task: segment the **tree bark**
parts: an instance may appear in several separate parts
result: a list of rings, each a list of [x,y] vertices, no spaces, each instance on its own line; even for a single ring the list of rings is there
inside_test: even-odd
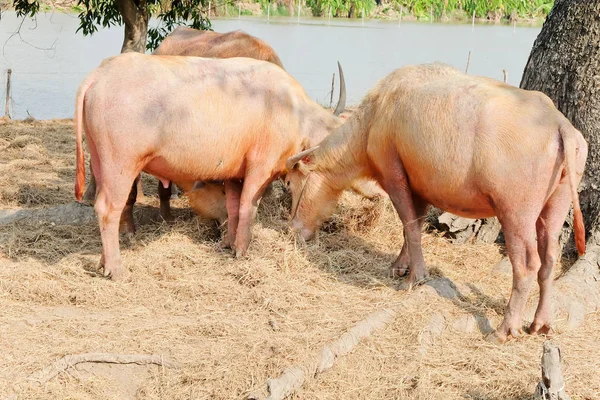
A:
[[[525,89],[542,91],[552,99],[557,107],[585,137],[589,148],[587,163],[580,189],[580,201],[587,233],[591,242],[598,243],[600,228],[600,198],[598,190],[600,186],[600,23],[600,0],[557,0],[533,46],[530,56],[525,68],[520,87]],[[573,228],[567,227],[563,236],[570,236]]]
[[[131,51],[136,52],[145,53],[147,36],[148,22],[149,16],[146,7],[146,0],[116,0],[116,5],[122,17],[125,26],[124,35],[124,39],[121,51],[122,53]]]

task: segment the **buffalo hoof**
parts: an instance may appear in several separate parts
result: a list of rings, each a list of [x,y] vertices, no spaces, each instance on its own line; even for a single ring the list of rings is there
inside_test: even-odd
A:
[[[174,219],[173,215],[171,213],[170,208],[165,209],[161,207],[161,208],[159,213],[162,219],[167,222],[172,222]]]
[[[417,273],[409,274],[405,279],[399,286],[399,290],[410,290],[414,287],[419,286],[429,280],[429,275],[426,269],[422,268],[421,269],[417,269],[417,271],[422,271]],[[392,265],[392,273],[394,273],[394,268]]]
[[[231,249],[232,247],[229,239],[226,234],[225,236],[224,234],[224,238],[220,241],[218,245],[218,249],[222,251],[227,249]]]
[[[485,340],[491,343],[498,344],[502,344],[506,342],[511,337],[516,339],[523,335],[524,331],[520,328],[512,328],[507,331],[505,331],[499,328],[492,332],[486,336]]]
[[[409,269],[406,265],[406,267],[397,267],[393,265],[392,265],[389,270],[390,276],[392,278],[402,278],[406,277],[409,273]]]
[[[506,335],[501,335],[498,331],[494,331],[490,333],[485,337],[486,341],[493,344],[501,344],[505,343],[507,339]]]
[[[104,270],[103,275],[108,278],[114,281],[125,281],[129,276],[129,271],[120,264],[111,267],[101,266]]]
[[[133,221],[121,221],[120,225],[119,226],[119,234],[126,237],[133,237],[135,233],[136,230]]]
[[[528,329],[528,333],[532,335],[548,335],[552,329],[548,323],[541,323],[534,321],[530,326]]]
[[[237,258],[241,258],[246,256],[247,252],[247,248],[241,248],[239,247],[235,249],[235,257]]]

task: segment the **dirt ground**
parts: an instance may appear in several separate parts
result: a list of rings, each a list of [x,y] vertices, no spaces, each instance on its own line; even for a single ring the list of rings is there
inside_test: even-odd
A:
[[[325,344],[338,338],[370,313],[385,308],[397,309],[397,317],[389,326],[366,339],[324,373],[309,377],[292,399],[530,399],[540,376],[539,365],[544,337],[525,336],[502,345],[487,343],[483,337],[500,322],[511,288],[511,271],[497,266],[505,252],[499,245],[451,245],[437,232],[423,234],[424,255],[433,276],[448,280],[461,295],[443,297],[427,284],[410,292],[398,291],[400,281],[389,278],[387,272],[402,244],[401,224],[389,202],[365,200],[347,193],[336,215],[325,226],[315,243],[296,243],[286,230],[288,198],[279,185],[262,201],[248,258],[237,260],[217,248],[218,230],[212,223],[195,218],[184,198],[172,201],[177,220],[170,224],[159,221],[155,179],[144,177],[145,200],[134,210],[139,230],[131,241],[121,243],[125,266],[131,271],[131,279],[120,284],[104,279],[97,270],[101,247],[97,223],[93,220],[74,225],[63,225],[36,218],[0,226],[0,399],[242,399],[291,366],[306,364]],[[0,123],[0,210],[49,207],[73,202],[75,145],[72,120]],[[560,320],[550,339],[561,346],[567,391],[573,399],[600,399],[600,312],[587,315],[585,325],[577,330],[562,329]],[[159,355],[181,363],[177,369],[152,365],[80,364],[41,384],[29,377],[65,355],[92,352]]]

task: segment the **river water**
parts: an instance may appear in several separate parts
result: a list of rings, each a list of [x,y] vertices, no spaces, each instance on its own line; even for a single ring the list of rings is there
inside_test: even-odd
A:
[[[340,61],[344,69],[348,92],[348,104],[357,104],[369,89],[379,80],[395,69],[406,64],[442,61],[464,70],[470,50],[471,54],[469,73],[503,79],[502,69],[507,69],[509,84],[518,85],[531,48],[540,28],[487,25],[412,23],[406,22],[346,20],[300,19],[285,17],[270,20],[245,17],[241,19],[212,19],[213,29],[219,32],[241,29],[268,42],[279,55],[287,71],[296,78],[315,101],[328,105],[332,73],[337,72],[336,61]],[[75,92],[82,79],[105,58],[120,53],[123,31],[121,27],[102,29],[89,38],[75,32],[79,22],[76,14],[52,13],[40,14],[35,21],[25,20],[19,30],[20,34],[12,36],[18,29],[21,22],[13,12],[4,12],[0,21],[0,73],[1,102],[3,107],[6,76],[5,69],[12,68],[12,91],[11,114],[16,119],[26,118],[29,114],[38,119],[73,117]]]

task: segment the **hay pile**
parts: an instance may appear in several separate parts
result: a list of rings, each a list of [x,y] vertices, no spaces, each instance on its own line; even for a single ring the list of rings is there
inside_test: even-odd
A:
[[[0,399],[17,394],[19,399],[190,399],[240,399],[263,387],[267,379],[279,376],[288,366],[305,364],[310,356],[372,312],[385,308],[398,309],[398,316],[389,327],[360,343],[352,353],[338,360],[331,370],[308,380],[293,399],[372,399],[395,398],[418,399],[528,399],[537,384],[543,337],[526,337],[498,347],[483,341],[484,334],[500,322],[511,289],[511,271],[492,270],[502,258],[502,249],[494,245],[451,245],[435,234],[423,234],[424,254],[432,275],[450,280],[461,295],[450,299],[438,296],[429,285],[410,293],[398,291],[399,282],[388,277],[388,267],[396,257],[402,242],[401,226],[390,202],[365,200],[350,194],[345,195],[338,212],[320,233],[318,241],[305,244],[295,242],[285,231],[289,199],[278,185],[261,205],[248,258],[237,260],[217,249],[218,229],[210,223],[195,218],[183,199],[173,202],[177,222],[168,225],[158,220],[156,180],[145,178],[146,200],[134,210],[139,229],[132,241],[121,245],[125,265],[132,273],[132,280],[120,284],[102,278],[96,269],[101,247],[97,224],[63,226],[35,220],[0,226],[0,361]],[[74,149],[72,121],[0,124],[0,209],[56,205],[73,201]],[[590,316],[583,330],[555,333],[554,340],[561,345],[567,389],[573,399],[595,399],[600,395],[597,343],[600,339],[600,314]],[[90,352],[126,354],[159,354],[182,363],[179,369],[132,365],[82,364],[39,386],[26,378],[65,355]]]

